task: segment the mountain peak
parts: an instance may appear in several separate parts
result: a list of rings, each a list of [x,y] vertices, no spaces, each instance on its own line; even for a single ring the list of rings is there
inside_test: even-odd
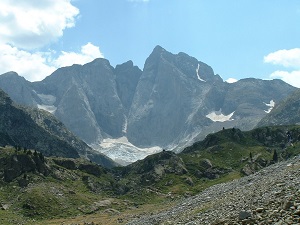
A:
[[[10,71],[5,73],[1,76],[20,76],[14,71]]]
[[[3,77],[16,80],[17,79],[27,80],[25,78],[21,76],[17,73],[13,71],[8,71],[10,72],[7,72],[1,75]]]
[[[158,58],[160,56],[164,53],[170,53],[167,51],[162,47],[158,45],[153,49],[153,50],[149,57],[150,58],[155,57],[153,58]]]
[[[92,63],[90,64],[94,64],[103,63],[110,64],[108,60],[104,58],[97,58],[95,59],[89,63],[85,64],[86,65]]]
[[[116,65],[116,68],[114,69],[117,69],[125,67],[129,67],[130,68],[134,66],[133,63],[133,62],[134,61],[130,60],[126,62],[121,64]]]
[[[159,52],[166,51],[164,48],[159,45],[155,46],[155,48],[153,50],[153,52]]]

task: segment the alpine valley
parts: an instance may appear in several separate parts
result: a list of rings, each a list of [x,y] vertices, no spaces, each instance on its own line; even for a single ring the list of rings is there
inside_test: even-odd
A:
[[[0,113],[0,224],[8,225],[13,224],[146,224],[300,224],[300,185],[299,174],[300,162],[299,89],[278,80],[262,80],[250,78],[231,83],[224,82],[220,76],[215,74],[211,67],[184,53],[173,54],[157,45],[146,61],[142,71],[130,61],[113,68],[107,59],[97,59],[87,64],[61,68],[40,82],[30,82],[12,71],[0,76]]]
[[[0,76],[0,86],[16,103],[45,110],[53,114],[58,119],[72,132],[96,150],[105,154],[117,162],[124,165],[131,163],[148,155],[165,149],[179,152],[185,147],[196,141],[201,140],[209,133],[225,128],[236,127],[242,130],[249,130],[255,127],[261,119],[271,111],[276,104],[297,89],[280,80],[261,80],[252,78],[239,80],[235,83],[224,82],[220,76],[215,74],[211,67],[184,53],[173,54],[157,45],[146,61],[142,71],[130,61],[113,68],[107,59],[97,59],[83,66],[77,65],[61,68],[40,82],[30,82],[12,71]]]

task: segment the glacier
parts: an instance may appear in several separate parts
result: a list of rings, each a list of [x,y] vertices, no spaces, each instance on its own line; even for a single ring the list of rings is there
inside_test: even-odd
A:
[[[103,139],[103,141],[99,144],[95,144],[91,145],[91,147],[100,152],[111,158],[113,160],[123,166],[125,166],[130,164],[138,160],[139,160],[143,159],[149,155],[151,155],[159,152],[162,151],[162,147],[156,146],[148,148],[140,148],[135,146],[131,143],[128,141],[127,137],[124,136],[116,139],[109,138]]]

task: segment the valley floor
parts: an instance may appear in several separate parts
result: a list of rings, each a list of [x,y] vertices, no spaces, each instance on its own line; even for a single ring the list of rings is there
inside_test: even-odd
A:
[[[186,198],[175,203],[153,205],[143,205],[138,208],[133,207],[123,212],[106,210],[97,214],[81,216],[67,220],[65,219],[45,221],[40,224],[70,224],[103,224],[107,225],[116,224],[142,225],[165,224],[225,224],[274,224],[278,225],[291,224],[300,224],[300,157],[298,156],[290,160],[274,164],[252,175],[226,183],[218,184],[207,189],[195,196]]]

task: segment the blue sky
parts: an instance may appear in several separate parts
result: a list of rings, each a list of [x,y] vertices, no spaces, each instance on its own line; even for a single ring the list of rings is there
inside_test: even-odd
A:
[[[293,85],[300,87],[300,0],[294,0],[166,0],[39,0],[29,0],[22,2],[15,0],[1,0],[0,5],[0,74],[12,70],[32,81],[42,79],[59,67],[71,65],[75,63],[84,64],[98,57],[103,57],[109,60],[113,66],[131,60],[142,69],[145,61],[156,45],[160,45],[167,50],[173,53],[184,52],[208,64],[225,80],[231,78],[238,79],[249,77],[265,79],[280,78]]]

